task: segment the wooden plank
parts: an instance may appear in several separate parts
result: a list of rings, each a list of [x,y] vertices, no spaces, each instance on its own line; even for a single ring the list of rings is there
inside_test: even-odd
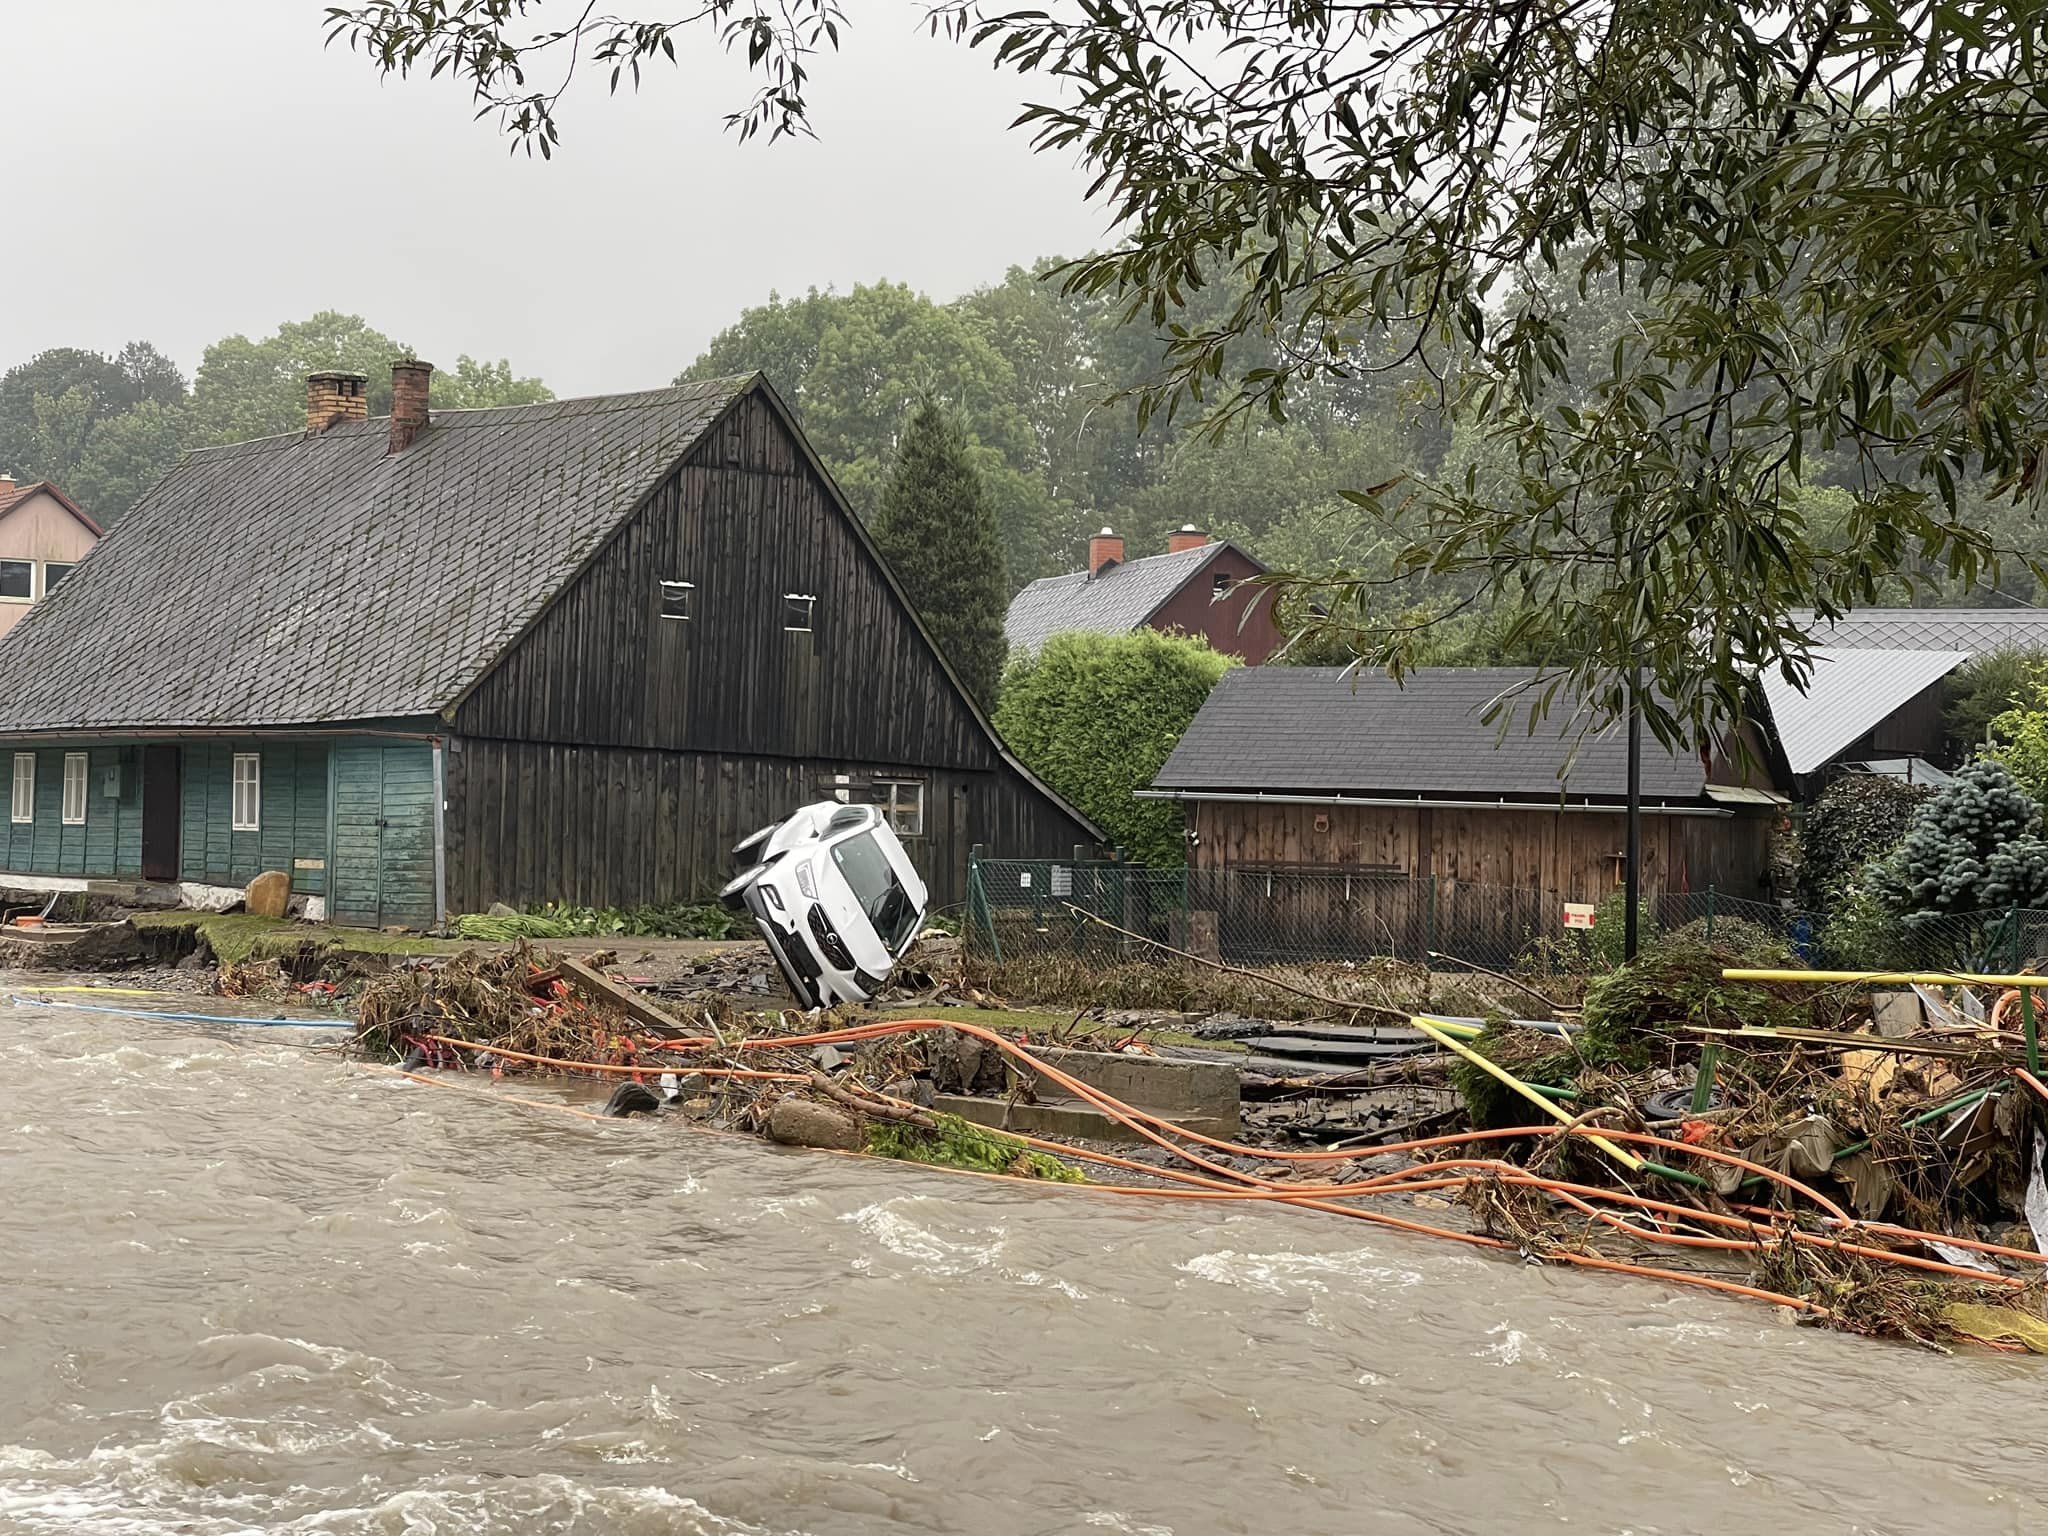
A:
[[[629,1017],[668,1038],[683,1037],[689,1033],[679,1022],[648,1001],[634,988],[611,980],[583,962],[564,957],[559,963],[563,977],[574,989],[593,1001],[605,1002],[617,1007]]]

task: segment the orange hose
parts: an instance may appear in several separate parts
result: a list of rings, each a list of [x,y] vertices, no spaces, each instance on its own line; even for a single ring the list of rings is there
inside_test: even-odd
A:
[[[520,1052],[500,1047],[440,1035],[421,1035],[416,1038],[513,1060],[574,1070],[640,1077],[667,1074],[728,1077],[801,1083],[810,1081],[806,1074],[746,1069],[721,1069],[672,1064],[645,1066],[626,1066],[549,1057]]]

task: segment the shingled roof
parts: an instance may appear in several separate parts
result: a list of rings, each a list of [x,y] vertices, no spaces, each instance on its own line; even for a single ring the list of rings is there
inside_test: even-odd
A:
[[[499,409],[434,411],[430,427],[403,453],[387,456],[388,419],[345,422],[315,436],[292,434],[193,453],[122,520],[52,598],[32,609],[0,648],[0,727],[10,731],[287,725],[425,716],[452,705],[758,375],[630,394]]]
[[[1540,676],[1531,668],[1423,668],[1408,673],[1402,686],[1383,674],[1338,668],[1238,667],[1226,672],[1154,780],[1161,790],[1495,799],[1501,797],[1621,797],[1626,791],[1626,736],[1618,723],[1587,735],[1569,697],[1562,695],[1530,734],[1527,703],[1517,704],[1506,734],[1480,718],[1492,701]],[[1647,802],[1696,801],[1705,793],[1707,774],[1697,755],[1675,756],[1645,734],[1642,758],[1643,795]]]
[[[1120,562],[1098,576],[1085,571],[1043,578],[1030,583],[1013,597],[1005,619],[1005,637],[1013,651],[1036,652],[1053,634],[1076,631],[1122,634],[1140,627],[1222,550],[1237,547],[1219,539],[1185,550]]]
[[[1831,624],[1818,620],[1811,610],[1794,611],[1791,621],[1812,630],[1820,645],[1837,649],[1955,651],[1977,654],[2008,649],[2048,651],[2048,609],[2008,608],[1951,609],[1947,608],[1877,608],[1853,610]]]

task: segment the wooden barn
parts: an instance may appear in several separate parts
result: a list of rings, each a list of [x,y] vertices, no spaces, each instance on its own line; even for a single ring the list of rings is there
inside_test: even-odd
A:
[[[1017,763],[960,685],[782,402],[760,375],[642,393],[491,410],[431,411],[428,364],[395,364],[393,415],[366,420],[360,375],[315,375],[305,432],[197,452],[180,463],[0,650],[0,755],[11,759],[10,821],[0,837],[0,884],[68,887],[101,877],[229,888],[280,868],[316,914],[354,925],[422,927],[496,901],[635,905],[700,897],[723,880],[732,843],[805,801],[831,797],[882,804],[941,904],[963,899],[968,848],[1045,857],[1099,841],[1100,832]]]
[[[1481,717],[1493,702],[1531,683],[1531,668],[1417,669],[1399,685],[1383,675],[1322,668],[1261,667],[1227,672],[1146,793],[1185,803],[1192,906],[1205,890],[1256,893],[1268,927],[1330,934],[1351,926],[1371,952],[1420,950],[1433,931],[1447,950],[1456,937],[1512,953],[1512,928],[1554,932],[1566,906],[1598,905],[1624,878],[1626,741],[1619,725],[1586,735],[1566,699],[1531,734],[1521,712],[1505,734]],[[1751,732],[1752,765],[1745,776],[1732,750],[1675,756],[1645,737],[1643,772],[1644,897],[1708,891],[1739,899],[1766,898],[1769,834],[1784,802],[1773,785],[1775,748]]]

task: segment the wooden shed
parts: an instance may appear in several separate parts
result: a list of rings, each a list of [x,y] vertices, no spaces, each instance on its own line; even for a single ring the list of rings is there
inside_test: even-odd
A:
[[[1531,733],[1524,710],[1505,729],[1481,718],[1496,700],[1518,698],[1539,675],[1531,669],[1417,669],[1399,685],[1383,675],[1324,668],[1265,667],[1227,672],[1146,793],[1185,803],[1193,892],[1208,872],[1281,878],[1297,911],[1273,915],[1295,923],[1355,921],[1363,929],[1450,930],[1450,914],[1497,950],[1488,915],[1556,928],[1566,905],[1595,905],[1620,884],[1624,873],[1626,743],[1618,724],[1591,731],[1567,698]],[[1732,740],[1696,754],[1671,754],[1646,737],[1643,770],[1643,889],[1647,899],[1712,889],[1737,900],[1766,898],[1769,833],[1785,802],[1775,789],[1772,744],[1746,730],[1751,761],[1745,770]]]
[[[881,803],[941,903],[963,900],[969,846],[1021,857],[1067,854],[1101,834],[1013,759],[955,676],[777,395],[759,375],[634,394],[492,410],[430,412],[426,364],[396,364],[392,418],[364,419],[360,376],[320,375],[310,382],[306,432],[190,454],[0,649],[0,754],[11,759],[13,792],[0,884],[80,884],[97,876],[237,887],[262,870],[284,868],[317,911],[349,924],[420,926],[497,901],[635,905],[701,897],[725,877],[729,847],[749,830],[820,797]]]

